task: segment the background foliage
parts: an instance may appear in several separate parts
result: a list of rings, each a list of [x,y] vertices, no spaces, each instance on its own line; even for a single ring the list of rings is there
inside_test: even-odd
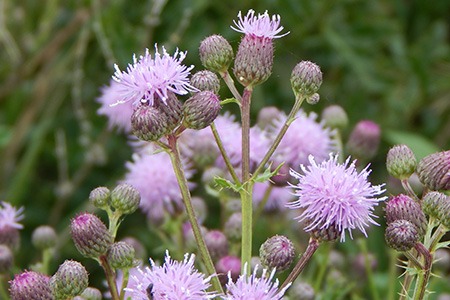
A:
[[[240,36],[229,28],[239,11],[246,12],[249,8],[281,14],[283,27],[292,33],[276,42],[275,62],[273,75],[266,84],[255,89],[253,117],[262,106],[274,105],[287,111],[294,101],[289,81],[290,73],[294,65],[301,60],[311,60],[320,65],[324,74],[320,104],[305,109],[319,112],[327,105],[339,104],[347,111],[352,125],[362,119],[371,119],[380,124],[383,132],[383,142],[377,157],[373,162],[375,183],[387,180],[384,162],[388,147],[396,143],[407,143],[416,153],[419,158],[434,151],[450,149],[450,2],[445,0],[428,1],[384,0],[373,1],[353,0],[329,1],[325,0],[309,1],[287,0],[237,1],[177,0],[134,1],[116,0],[110,1],[2,0],[0,11],[0,199],[26,207],[25,229],[22,233],[24,244],[18,260],[23,267],[36,259],[29,245],[30,232],[40,224],[52,224],[66,238],[61,240],[61,253],[55,264],[70,256],[78,257],[67,234],[69,219],[79,211],[87,209],[86,200],[91,189],[100,185],[112,187],[125,173],[124,162],[130,159],[131,152],[125,135],[109,131],[106,118],[97,116],[99,89],[110,81],[114,62],[124,69],[134,53],[140,54],[155,43],[163,45],[171,52],[177,47],[189,52],[185,62],[196,66],[195,70],[202,69],[198,56],[198,45],[205,36],[218,33],[226,37],[236,49]],[[143,225],[144,217],[137,213],[125,221],[118,235],[125,235],[132,230],[151,251],[159,242]],[[386,251],[381,231],[369,244],[378,257],[380,274],[386,271]],[[223,98],[231,96],[223,89]]]

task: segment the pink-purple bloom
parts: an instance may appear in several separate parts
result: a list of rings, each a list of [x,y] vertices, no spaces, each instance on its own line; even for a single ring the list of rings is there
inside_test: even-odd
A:
[[[312,156],[309,157],[310,165],[306,167],[301,165],[302,174],[291,169],[290,174],[300,181],[297,185],[290,184],[296,189],[295,194],[299,199],[289,203],[287,206],[292,209],[303,209],[303,212],[296,219],[306,222],[305,231],[316,231],[329,228],[334,227],[341,236],[340,240],[345,241],[345,232],[348,231],[351,238],[353,229],[359,229],[366,237],[367,235],[365,227],[369,227],[369,223],[379,225],[372,219],[377,217],[373,214],[375,206],[381,201],[385,201],[386,197],[375,197],[380,195],[384,192],[383,185],[373,185],[368,181],[368,177],[371,171],[368,166],[358,173],[355,167],[355,161],[351,162],[349,157],[343,164],[338,163],[338,159],[337,155],[330,155],[330,159],[318,164]]]
[[[145,55],[140,56],[139,59],[134,55],[133,60],[133,64],[129,64],[126,71],[121,71],[117,65],[115,65],[116,72],[112,78],[122,86],[118,91],[121,98],[116,104],[130,102],[134,105],[140,102],[148,103],[152,106],[156,99],[160,99],[164,104],[168,98],[168,92],[172,92],[179,95],[184,95],[191,91],[197,91],[196,88],[190,85],[189,76],[193,66],[188,67],[182,64],[186,56],[186,52],[181,52],[177,49],[173,56],[169,55],[164,47],[162,47],[162,53],[159,52],[155,43],[155,53],[153,58],[148,49],[146,49]]]
[[[235,27],[231,26],[232,29],[238,32],[243,33],[246,35],[250,35],[263,38],[270,38],[268,39],[280,38],[290,33],[278,34],[285,28],[282,26],[280,26],[280,15],[273,15],[271,18],[266,10],[263,14],[255,15],[255,11],[251,9],[247,13],[244,17],[240,11],[238,14],[239,21],[234,21]]]
[[[283,298],[285,292],[290,285],[287,286],[280,290],[278,288],[279,283],[278,280],[272,281],[275,273],[275,269],[267,276],[267,269],[263,269],[260,277],[257,276],[258,266],[256,266],[253,273],[249,276],[244,272],[244,274],[240,275],[236,282],[233,281],[230,275],[229,277],[229,281],[226,286],[227,290],[227,294],[221,298],[227,300],[279,300]],[[246,266],[244,270],[247,270]]]
[[[23,225],[19,223],[18,222],[22,220],[24,217],[23,212],[24,208],[22,207],[18,209],[14,208],[10,203],[4,202],[0,202],[0,229],[9,228],[22,229]]]
[[[130,277],[130,281],[126,290],[128,295],[133,299],[140,300],[148,300],[150,295],[155,299],[197,300],[214,299],[217,295],[206,290],[211,286],[210,282],[211,276],[207,277],[198,271],[194,266],[195,255],[186,254],[183,261],[178,261],[174,260],[170,257],[168,252],[166,252],[165,262],[162,266],[158,266],[150,259],[151,266],[143,268],[139,267],[137,269],[138,272],[133,272]]]
[[[267,182],[262,183],[258,182],[254,184],[253,194],[253,198],[254,204],[259,205],[264,198],[267,197],[266,202],[263,209],[270,211],[276,210],[281,211],[286,210],[286,204],[293,199],[293,195],[289,190],[284,187],[280,187],[274,186]]]

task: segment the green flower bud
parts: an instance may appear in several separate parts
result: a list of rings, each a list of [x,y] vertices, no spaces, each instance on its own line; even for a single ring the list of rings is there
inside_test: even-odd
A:
[[[48,226],[39,226],[39,227],[35,229],[32,235],[32,244],[38,249],[42,250],[54,247],[56,244],[57,236],[55,231],[52,227]]]
[[[54,295],[55,295],[57,300],[71,298],[80,295],[88,286],[88,274],[84,266],[80,263],[76,261],[71,260],[67,260],[61,265],[60,265],[57,271],[50,281],[50,286]]]
[[[390,247],[398,251],[407,251],[413,248],[419,240],[419,235],[417,231],[417,227],[412,223],[406,220],[397,220],[388,224],[385,234],[385,239],[389,247]]]
[[[302,95],[311,97],[309,96],[316,94],[322,83],[322,73],[319,66],[309,61],[302,61],[294,67],[291,76],[291,85],[295,95]]]
[[[314,93],[314,94],[307,98],[306,97],[306,102],[311,105],[315,105],[316,104],[320,101],[320,95],[318,93]]]
[[[404,145],[397,145],[390,149],[387,155],[386,166],[388,171],[390,175],[401,180],[408,179],[414,172],[416,168],[417,161],[413,152],[408,146]]]
[[[164,121],[164,115],[156,108],[147,104],[139,104],[135,109],[132,115],[131,119],[132,129],[133,135],[142,140],[147,141],[158,141],[166,132],[166,125]]]
[[[343,108],[341,106],[337,105],[332,105],[325,108],[322,113],[322,120],[324,120],[327,127],[340,129],[341,130],[347,127],[348,125],[348,118],[347,114]]]
[[[199,130],[204,128],[208,126],[215,120],[219,113],[221,108],[220,104],[220,100],[217,95],[210,91],[204,91],[197,93],[187,100],[185,102],[183,106],[184,119],[183,124],[188,128]]]
[[[141,197],[138,191],[132,186],[128,184],[124,183],[118,185],[111,193],[111,201],[110,203],[112,207],[123,214],[130,214],[134,212],[138,209],[140,202]]]
[[[376,155],[380,141],[381,135],[381,130],[379,125],[369,120],[364,120],[357,123],[355,127],[351,133],[349,138],[347,142],[346,148],[350,155],[358,159],[369,160],[373,158]]]
[[[80,296],[83,300],[102,300],[102,293],[96,288],[91,287],[87,287]]]
[[[450,229],[450,197],[442,193],[433,191],[427,193],[422,200],[422,207],[424,212],[431,217],[437,219],[440,223]]]
[[[203,65],[206,68],[212,71],[219,72],[224,72],[227,70],[233,59],[234,55],[232,47],[226,39],[219,35],[213,35],[206,38],[201,42],[199,50],[200,58]]]
[[[288,238],[284,236],[280,236],[276,235],[268,239],[261,245],[260,250],[261,265],[271,269],[276,268],[276,272],[281,272],[289,268],[294,259],[295,255],[295,249],[293,244]]]
[[[202,70],[204,71],[195,72],[197,73],[193,74],[190,80],[192,86],[196,88],[200,91],[210,91],[216,94],[218,94],[218,93],[220,89],[220,81],[218,77],[215,73],[212,72],[207,70]]]
[[[450,150],[445,151],[432,154],[425,157],[420,161],[417,167],[417,173],[421,182],[428,188],[432,190],[450,190]]]
[[[98,208],[104,209],[109,206],[108,205],[109,200],[110,196],[110,190],[106,187],[97,187],[91,191],[89,196],[89,200],[94,206]]]
[[[129,269],[135,266],[135,251],[133,247],[125,242],[117,242],[112,245],[108,251],[107,256],[109,262],[113,268],[118,269]]]
[[[312,286],[306,282],[298,280],[296,280],[292,285],[289,290],[289,295],[290,295],[292,299],[299,300],[314,300],[315,298],[315,292]]]

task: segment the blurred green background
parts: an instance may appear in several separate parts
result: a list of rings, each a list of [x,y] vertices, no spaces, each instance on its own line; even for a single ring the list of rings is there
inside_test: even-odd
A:
[[[425,1],[387,0],[372,1],[344,0],[338,1],[308,0],[209,1],[205,0],[137,1],[116,0],[112,1],[4,0],[0,2],[0,199],[26,207],[25,229],[22,233],[24,246],[19,256],[22,267],[37,258],[29,253],[29,238],[33,229],[40,224],[52,224],[63,234],[75,213],[86,208],[86,201],[91,189],[100,185],[112,187],[125,174],[124,162],[130,159],[131,152],[125,135],[108,130],[106,117],[97,116],[99,89],[110,81],[115,62],[123,69],[131,61],[133,52],[139,54],[156,43],[164,45],[171,54],[177,48],[189,51],[185,63],[196,65],[194,71],[202,69],[198,56],[198,44],[206,36],[218,33],[227,38],[236,50],[241,35],[229,28],[239,11],[246,13],[248,9],[281,15],[281,25],[291,34],[275,41],[275,60],[273,74],[266,84],[256,88],[253,105],[253,120],[261,106],[274,105],[288,111],[294,100],[289,81],[291,69],[301,60],[310,60],[320,65],[324,75],[324,82],[320,90],[321,102],[315,106],[306,105],[305,110],[319,112],[329,104],[339,104],[347,111],[351,125],[362,119],[370,119],[380,124],[383,134],[381,149],[373,164],[375,182],[387,181],[384,163],[387,148],[396,143],[408,143],[420,158],[431,152],[450,148],[450,0]],[[149,246],[154,242],[144,227],[137,231],[135,226],[142,224],[143,218],[139,213],[126,220],[119,236],[132,228]],[[68,237],[62,243],[65,252],[61,256],[77,255]],[[223,98],[231,96],[225,88],[221,90]],[[379,239],[376,247],[384,247],[384,241]]]

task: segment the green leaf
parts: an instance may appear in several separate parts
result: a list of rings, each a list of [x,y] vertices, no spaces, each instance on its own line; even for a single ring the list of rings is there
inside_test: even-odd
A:
[[[234,183],[228,180],[218,176],[215,176],[214,179],[215,183],[221,188],[225,188],[234,190],[234,191],[239,193],[243,188],[242,185],[238,184],[234,184]]]
[[[228,98],[220,102],[220,103],[222,106],[227,104],[230,103],[237,103],[235,104],[240,105],[239,101],[233,97],[234,98]]]
[[[266,168],[264,172],[256,176],[257,177],[252,180],[255,182],[264,182],[268,180],[272,177],[276,175],[281,167],[282,167],[284,163],[281,163],[275,170],[271,171],[271,164]]]
[[[401,144],[405,144],[413,151],[417,158],[419,160],[428,155],[436,152],[440,151],[439,147],[421,135],[409,132],[403,131],[391,130],[387,130],[384,132],[384,136],[387,141],[393,145]]]

